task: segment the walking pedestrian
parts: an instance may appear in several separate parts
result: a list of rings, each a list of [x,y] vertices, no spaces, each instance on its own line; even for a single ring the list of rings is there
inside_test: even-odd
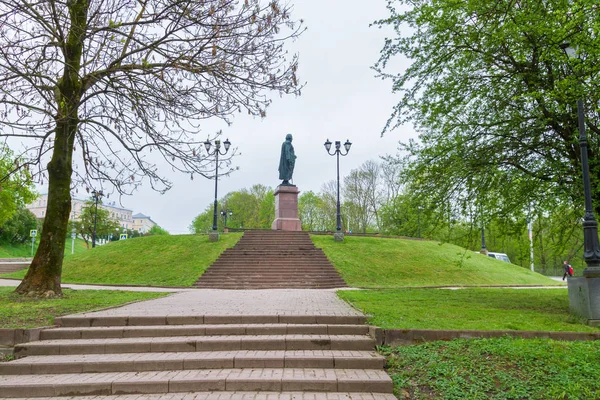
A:
[[[573,269],[571,265],[565,260],[563,263],[563,270],[564,272],[562,280],[564,281],[567,276],[572,277],[573,275]]]

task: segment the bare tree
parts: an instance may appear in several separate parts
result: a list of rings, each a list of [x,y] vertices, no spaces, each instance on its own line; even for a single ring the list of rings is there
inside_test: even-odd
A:
[[[0,112],[1,136],[13,136],[32,144],[19,157],[29,157],[19,168],[28,168],[41,181],[48,181],[48,206],[39,248],[26,276],[16,292],[32,295],[59,296],[64,243],[70,211],[71,189],[77,185],[92,187],[92,182],[113,187],[119,194],[130,193],[146,176],[156,190],[165,191],[171,183],[160,175],[150,153],[160,154],[174,170],[193,175],[209,176],[213,164],[200,154],[202,138],[198,135],[202,120],[215,117],[228,121],[238,111],[264,117],[271,101],[265,92],[270,89],[283,94],[300,94],[296,75],[297,57],[288,55],[283,44],[301,34],[301,25],[290,20],[290,9],[276,1],[236,0],[0,0],[0,103],[5,108]]]
[[[344,195],[345,201],[353,204],[353,210],[356,212],[360,231],[365,232],[370,223],[374,220],[380,230],[379,211],[382,197],[380,183],[380,171],[379,164],[371,160],[367,160],[357,169],[352,170],[349,175],[344,178]]]

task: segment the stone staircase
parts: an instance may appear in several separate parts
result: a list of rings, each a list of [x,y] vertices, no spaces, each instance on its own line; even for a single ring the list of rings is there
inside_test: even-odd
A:
[[[321,249],[316,248],[312,242],[307,232],[279,231],[265,230],[263,231],[246,231],[238,243],[232,248],[226,250],[221,255],[198,280],[193,286],[200,288],[227,289],[268,289],[281,288],[318,289],[346,287],[346,284],[329,261]]]
[[[374,341],[369,335],[364,316],[350,315],[173,315],[169,316],[73,316],[57,318],[58,328],[42,330],[39,341],[15,346],[15,361],[0,363],[0,398],[63,398],[67,395],[71,399],[127,399],[306,399],[394,399],[391,379],[383,369],[385,359],[375,351]]]
[[[25,258],[0,258],[0,274],[9,273],[28,268],[31,263],[31,259]]]

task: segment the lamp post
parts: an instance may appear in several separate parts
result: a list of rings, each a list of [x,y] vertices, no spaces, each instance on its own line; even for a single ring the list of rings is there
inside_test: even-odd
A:
[[[484,225],[482,221],[481,230],[481,248],[480,253],[486,255],[488,254],[485,241],[485,234]]]
[[[225,151],[221,153],[221,140],[215,140],[214,145],[214,149],[211,153],[211,142],[207,139],[204,143],[207,152],[209,156],[215,155],[216,168],[215,169],[215,190],[213,220],[212,234],[209,237],[211,241],[218,241],[217,222],[217,202],[218,180],[219,155],[225,155],[228,151],[231,144],[227,138],[223,145]]]
[[[422,209],[422,207],[420,204],[418,207],[418,233],[417,237],[420,238],[421,238],[421,228],[420,217]]]
[[[231,216],[233,215],[233,212],[231,210],[227,209],[225,210],[221,210],[220,213],[221,215],[224,219],[224,228],[228,227],[227,226],[227,219],[228,215]]]
[[[585,212],[583,224],[584,236],[584,259],[587,265],[583,272],[584,277],[600,277],[600,247],[598,239],[598,224],[594,215],[592,203],[591,189],[588,160],[588,147],[587,136],[585,128],[585,123],[583,99],[579,98],[577,104],[579,139],[584,189],[585,208]],[[562,43],[561,47],[566,54],[571,59],[578,59],[577,50],[569,45],[569,43]]]
[[[336,232],[334,236],[336,241],[343,241],[344,236],[341,227],[340,195],[340,188],[339,165],[339,155],[345,156],[349,153],[352,143],[348,140],[344,143],[345,153],[342,153],[341,148],[341,141],[335,141],[335,149],[333,153],[330,152],[331,147],[332,143],[327,139],[324,145],[328,154],[333,156],[334,154],[337,159],[337,202],[336,206],[337,210],[336,221]]]
[[[94,190],[92,191],[92,195],[95,200],[95,208],[94,221],[94,225],[92,237],[92,248],[95,248],[96,242],[96,233],[97,219],[98,205],[98,201],[102,198],[103,194],[102,190],[98,191]]]

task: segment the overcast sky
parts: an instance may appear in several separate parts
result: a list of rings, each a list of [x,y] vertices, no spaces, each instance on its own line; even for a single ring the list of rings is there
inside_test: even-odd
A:
[[[294,4],[293,19],[304,19],[307,31],[288,48],[300,56],[298,76],[300,82],[307,82],[301,97],[280,97],[275,93],[265,119],[254,119],[247,116],[236,117],[230,127],[218,121],[208,121],[202,130],[208,134],[223,128],[223,139],[228,138],[241,154],[232,163],[240,168],[229,176],[219,179],[219,199],[229,192],[246,188],[259,183],[274,188],[279,184],[278,169],[280,147],[287,133],[291,133],[297,158],[293,179],[300,191],[319,191],[323,183],[336,178],[335,157],[327,155],[323,145],[326,139],[344,141],[348,138],[353,144],[349,155],[340,159],[340,172],[341,178],[366,161],[387,154],[396,154],[398,141],[404,141],[415,135],[411,126],[400,128],[381,137],[381,131],[399,97],[391,94],[391,82],[378,79],[370,68],[378,59],[385,37],[394,32],[368,26],[375,20],[388,16],[384,0],[290,0]],[[214,180],[196,178],[191,182],[188,175],[178,175],[165,168],[161,171],[173,182],[173,188],[164,195],[154,192],[147,183],[133,195],[121,199],[122,205],[136,213],[143,213],[172,234],[189,233],[189,227],[194,217],[203,211],[214,199]],[[400,69],[401,65],[397,62],[395,68]]]

